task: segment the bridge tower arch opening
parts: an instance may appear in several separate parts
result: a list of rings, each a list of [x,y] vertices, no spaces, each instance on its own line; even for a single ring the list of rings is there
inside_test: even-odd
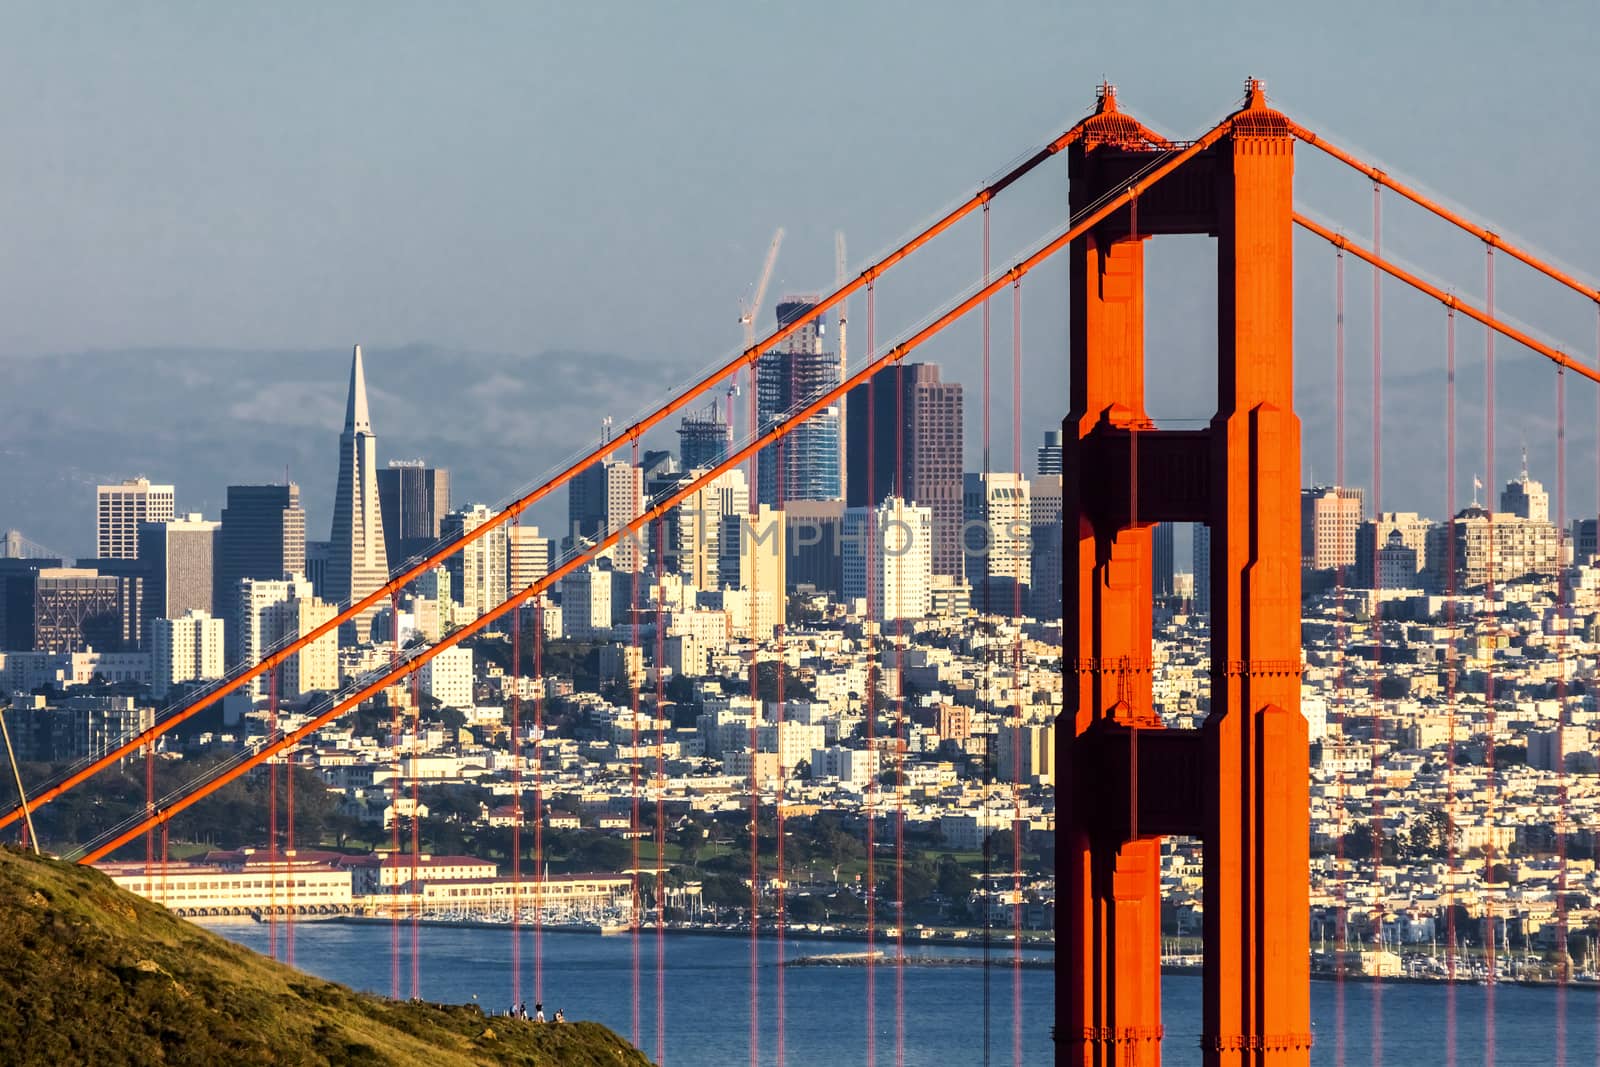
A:
[[[1057,739],[1065,788],[1058,855],[1058,1048],[1064,1062],[1102,1067],[1159,1064],[1163,1035],[1160,998],[1160,840],[1168,834],[1197,836],[1204,848],[1204,983],[1201,1046],[1208,1066],[1309,1064],[1308,735],[1300,712],[1299,423],[1293,408],[1292,254],[1294,134],[1292,124],[1267,105],[1262,84],[1252,79],[1226,135],[1072,244],[1070,251],[1070,409],[1063,423],[1064,712]],[[1144,250],[1148,239],[1173,234],[1210,234],[1216,245],[1217,406],[1204,429],[1156,429],[1145,411]],[[1211,704],[1200,730],[1165,729],[1151,701],[1151,530],[1157,522],[1206,523],[1210,528]],[[1102,85],[1096,111],[1069,152],[1069,203],[1074,214],[1124,190],[1177,147],[1119,109],[1112,86]]]

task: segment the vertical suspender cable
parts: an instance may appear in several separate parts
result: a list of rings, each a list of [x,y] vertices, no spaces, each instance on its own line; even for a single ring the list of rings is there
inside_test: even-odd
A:
[[[640,702],[639,681],[635,666],[640,651],[638,585],[640,540],[631,536],[620,544],[629,554],[618,553],[620,559],[626,559],[630,571],[629,642],[624,664],[631,705],[630,725],[631,745],[629,761],[630,796],[631,894],[631,969],[632,991],[631,1038],[637,1048],[640,1044],[641,946],[640,942],[641,906],[639,863],[640,858],[639,731]],[[636,514],[642,510],[642,473],[639,463],[639,444],[637,435],[632,441],[628,491]]]
[[[1021,582],[1015,579],[1013,608],[1017,627],[1012,660],[1012,683],[1015,696],[1013,742],[1012,852],[1013,862],[1011,893],[1013,949],[1012,972],[1012,1050],[1014,1067],[1022,1067],[1023,982],[1022,959],[1023,864],[1024,830],[1022,805],[1023,690],[1024,683],[1021,658]],[[1013,425],[1013,466],[1020,480],[1022,476],[1021,447],[1021,391],[1022,387],[1021,296],[1019,275],[1012,287]],[[1130,210],[1136,211],[1136,201],[1131,201]]]
[[[277,804],[278,760],[268,761],[268,831],[266,852],[269,894],[269,956],[279,959],[279,944],[277,892],[283,861],[278,839]],[[269,675],[268,736],[269,743],[278,738],[278,672],[274,669]]]
[[[295,884],[296,880],[294,866],[295,838],[294,777],[297,760],[296,749],[292,748],[284,753],[285,809],[285,842],[284,853],[287,875],[284,956],[286,962],[293,966],[295,951]]]
[[[1343,249],[1337,249],[1335,267],[1335,368],[1334,372],[1335,414],[1335,485],[1345,485],[1345,263]],[[1338,772],[1336,838],[1336,953],[1342,953],[1346,947],[1348,928],[1348,881],[1345,866],[1345,819],[1348,803],[1345,761],[1340,759]],[[1334,676],[1334,701],[1342,739],[1346,735],[1348,704],[1344,631],[1346,619],[1346,598],[1344,594],[1348,570],[1339,566],[1335,571],[1337,599],[1338,668]],[[1334,968],[1335,992],[1335,1065],[1343,1067],[1345,1060],[1345,990],[1344,957],[1339,955],[1340,964]]]
[[[749,1054],[751,1067],[760,1067],[760,970],[759,929],[760,925],[759,812],[760,801],[757,752],[759,748],[759,724],[761,717],[758,644],[756,640],[756,586],[754,578],[756,568],[751,567],[751,581],[747,583],[749,606],[747,613],[751,651],[749,688],[752,708],[749,736],[750,757],[749,788],[749,854],[750,869],[749,944]],[[751,455],[747,523],[754,524],[759,516],[761,457],[771,449],[771,445]],[[749,424],[753,438],[759,436],[761,429],[758,396],[760,383],[756,365],[749,368]],[[775,484],[781,484],[783,473],[776,462],[777,456],[773,450]],[[742,556],[745,546],[742,542],[737,549]],[[751,536],[754,530],[748,530],[744,536]]]
[[[982,1054],[984,1067],[989,1067],[991,1060],[992,1019],[992,941],[989,916],[992,899],[992,855],[988,837],[979,826],[982,849]],[[993,705],[991,693],[991,657],[998,632],[993,622],[991,596],[993,584],[994,532],[991,521],[985,531],[985,546],[988,553],[981,595],[984,639],[982,646],[983,666],[983,699]],[[982,300],[982,468],[985,497],[990,493],[989,479],[992,469],[990,416],[991,406],[990,343],[991,329],[990,300]],[[984,203],[981,247],[983,284],[990,282],[990,204]],[[989,792],[993,782],[992,762],[997,753],[991,748],[984,752],[982,786],[982,815],[989,811]],[[986,505],[985,518],[990,517]]]
[[[1495,834],[1496,793],[1498,788],[1495,753],[1497,726],[1493,665],[1485,670],[1485,698],[1488,732],[1485,748],[1488,782],[1487,839],[1485,845],[1485,926],[1484,940],[1487,969],[1484,1020],[1485,1029],[1484,1048],[1485,1062],[1494,1063],[1496,1050],[1495,987],[1498,979],[1497,950],[1494,925],[1495,913],[1492,891],[1496,851]],[[1494,376],[1495,330],[1485,328],[1485,423],[1486,505],[1489,551],[1485,594],[1492,631],[1499,632],[1499,614],[1495,607],[1494,501],[1494,431],[1495,385]],[[1486,314],[1494,316],[1494,251],[1492,245],[1486,245]]]
[[[895,1061],[898,1067],[903,1067],[905,1059],[905,977],[904,936],[905,920],[904,761],[906,756],[904,667],[905,615],[904,592],[905,578],[897,566],[893,591],[896,669],[894,710],[895,718],[894,754],[896,771],[895,778]],[[894,424],[895,446],[895,495],[902,516],[912,496],[906,475],[905,439],[911,428],[906,425],[906,383],[904,362],[898,362],[895,368],[895,413]],[[890,549],[887,526],[883,531],[885,567],[885,605],[889,604],[888,562]],[[903,522],[899,528],[901,538],[915,536]],[[907,542],[898,545],[892,550],[903,554],[911,545]]]
[[[1569,809],[1568,784],[1564,747],[1568,722],[1568,696],[1565,670],[1566,654],[1567,613],[1564,574],[1560,562],[1559,541],[1566,520],[1565,416],[1565,368],[1558,367],[1556,381],[1556,441],[1557,463],[1556,498],[1556,526],[1558,542],[1556,605],[1560,628],[1557,632],[1557,663],[1562,665],[1557,677],[1558,722],[1554,747],[1554,764],[1558,778],[1559,814],[1555,835],[1558,861],[1556,906],[1557,924],[1557,988],[1556,992],[1555,1061],[1557,1067],[1564,1067],[1566,1060],[1567,993],[1568,971],[1567,859],[1566,836]]]
[[[390,872],[391,958],[391,998],[398,1001],[401,997],[400,960],[400,845],[400,810],[402,765],[400,759],[401,711],[399,698],[391,691],[393,710],[390,738],[395,770],[391,790],[391,852],[380,864],[380,884],[383,871],[387,868]],[[391,665],[397,667],[399,659],[398,627],[392,633]],[[391,594],[391,614],[398,615],[397,594]]]
[[[666,1063],[666,1033],[665,910],[667,898],[664,795],[666,786],[666,774],[664,756],[665,734],[665,695],[664,664],[665,660],[664,599],[665,521],[656,523],[657,544],[656,548],[655,661],[656,692],[655,785],[655,808],[656,924],[655,996],[656,1002],[656,1066],[663,1067]]]
[[[417,762],[420,752],[420,675],[414,672],[410,675],[411,687],[411,711],[410,750],[411,754],[410,795],[410,942],[411,996],[413,1000],[420,1000],[420,920],[422,905],[422,881],[419,870],[420,840],[420,789]],[[398,612],[394,612],[395,629],[398,636]]]
[[[877,645],[875,623],[882,613],[875,609],[875,601],[881,594],[877,588],[877,563],[875,519],[876,495],[875,475],[876,459],[876,390],[878,374],[873,374],[867,381],[868,426],[867,496],[863,517],[865,530],[864,544],[866,610],[863,627],[863,642],[866,652],[865,734],[868,754],[876,751],[875,726],[877,711]],[[866,1063],[876,1065],[876,982],[874,946],[876,898],[875,837],[874,811],[878,774],[870,773],[864,791],[865,842],[865,895],[866,915],[865,998]],[[876,358],[875,337],[875,283],[868,283],[866,298],[867,356],[869,363]],[[872,770],[870,755],[866,766]]]
[[[781,530],[765,530],[762,541],[752,540],[752,551],[768,537],[780,552],[774,574],[784,575],[781,586],[771,591],[774,608],[774,633],[776,648],[773,732],[777,770],[774,809],[775,844],[774,849],[775,889],[773,902],[776,970],[774,975],[776,1016],[775,1059],[777,1067],[784,1067],[786,1030],[786,974],[784,964],[786,904],[784,808],[787,774],[783,761],[785,656],[784,647],[786,572],[783,566],[786,541]],[[774,488],[773,522],[781,522],[785,501],[786,478],[780,478]],[[776,467],[785,471],[787,437],[775,443]],[[761,569],[753,558],[752,574]],[[797,373],[790,362],[791,383]],[[791,384],[790,397],[796,396],[796,388]]]
[[[511,1004],[514,1011],[522,1002],[521,991],[521,835],[523,820],[521,730],[521,636],[523,608],[519,605],[511,611],[512,647],[509,681],[511,718],[509,743],[512,781],[512,819],[510,935],[511,945]],[[508,567],[516,574],[515,561],[525,549],[521,539],[521,515],[512,518],[507,557]]]
[[[1455,889],[1458,860],[1455,830],[1456,713],[1457,683],[1455,616],[1456,608],[1455,542],[1454,531],[1456,491],[1456,413],[1455,310],[1447,307],[1446,330],[1447,367],[1446,390],[1446,524],[1444,573],[1446,626],[1449,635],[1446,671],[1446,701],[1448,720],[1448,740],[1445,784],[1446,846],[1450,881],[1446,897],[1446,1067],[1455,1067],[1457,1050],[1457,1009],[1455,985],[1458,953],[1456,919]]]
[[[1372,273],[1372,395],[1371,421],[1372,449],[1372,514],[1381,522],[1382,450],[1382,271],[1374,267]],[[1384,701],[1383,627],[1381,603],[1375,591],[1372,600],[1372,630],[1374,646],[1371,733],[1375,779],[1378,751],[1382,737]],[[1371,784],[1372,793],[1371,814],[1374,884],[1383,885],[1383,851],[1382,790],[1388,787],[1386,778],[1382,787],[1374,780]],[[1381,1066],[1383,1055],[1383,982],[1375,975],[1372,985],[1371,1063]],[[1381,186],[1374,181],[1372,206],[1374,255],[1381,255]],[[1373,916],[1379,951],[1383,951],[1385,910],[1382,894],[1374,897]],[[1373,573],[1357,576],[1364,585],[1376,590],[1376,571],[1377,545],[1375,541],[1373,557]]]
[[[532,857],[534,873],[534,995],[536,1004],[542,1003],[543,967],[543,932],[545,876],[542,844],[544,815],[543,790],[544,692],[543,661],[544,607],[542,593],[535,596],[533,618],[534,631],[533,672],[534,721],[532,766],[534,791],[533,822],[534,841]]]

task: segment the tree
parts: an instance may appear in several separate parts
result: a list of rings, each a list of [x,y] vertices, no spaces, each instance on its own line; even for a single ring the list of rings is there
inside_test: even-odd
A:
[[[973,887],[973,875],[950,854],[946,853],[940,856],[935,866],[935,885],[940,894],[950,900],[958,902],[966,900]]]

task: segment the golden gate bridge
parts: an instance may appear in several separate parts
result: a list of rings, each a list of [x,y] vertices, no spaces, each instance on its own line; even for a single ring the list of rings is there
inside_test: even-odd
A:
[[[538,605],[559,581],[626,538],[647,540],[672,508],[794,430],[976,310],[983,314],[987,413],[989,306],[1011,290],[1015,394],[1020,389],[1022,281],[1041,264],[1064,252],[1070,261],[1070,390],[1063,428],[1065,542],[1064,712],[1058,738],[1058,984],[1054,1034],[1060,1063],[1155,1064],[1160,1057],[1158,840],[1169,833],[1201,837],[1205,851],[1205,987],[1201,1044],[1207,1064],[1309,1063],[1307,743],[1300,707],[1299,421],[1294,412],[1293,230],[1323,239],[1337,256],[1335,416],[1340,484],[1344,461],[1344,257],[1351,256],[1373,269],[1373,496],[1378,497],[1381,448],[1381,279],[1387,278],[1440,304],[1446,319],[1450,512],[1454,510],[1456,321],[1466,317],[1485,331],[1486,460],[1493,485],[1495,337],[1532,351],[1550,366],[1557,409],[1558,513],[1565,517],[1566,375],[1600,381],[1587,359],[1506,320],[1493,304],[1496,257],[1507,257],[1600,307],[1600,290],[1417,191],[1268,105],[1262,83],[1248,81],[1243,104],[1188,142],[1163,137],[1120,109],[1112,86],[1102,85],[1092,112],[835,290],[508,503],[486,522],[399,566],[382,586],[200,694],[162,711],[152,726],[42,786],[0,818],[6,828],[128,758],[151,753],[162,737],[252,679],[267,678],[273,711],[268,738],[161,797],[150,790],[144,810],[80,848],[78,861],[93,864],[145,838],[148,864],[169,821],[241,776],[288,759],[321,729],[408,678],[438,653],[509,622],[519,673],[524,605]],[[841,380],[764,426],[752,416],[746,437],[710,470],[647,502],[637,516],[574,550],[539,579],[433,643],[393,650],[390,665],[357,679],[290,731],[277,727],[275,674],[291,657],[373,607],[396,606],[401,590],[448,557],[510,523],[595,463],[640,441],[668,418],[754,371],[762,354],[857,294],[866,297],[866,356]],[[1210,234],[1218,244],[1218,412],[1205,430],[1161,430],[1143,411],[1143,245],[1149,238],[1175,233]],[[1162,521],[1204,522],[1212,529],[1213,713],[1201,731],[1165,730],[1150,710],[1150,526]],[[874,324],[876,289],[895,267],[973,215],[982,219],[983,282],[892,344],[879,348]],[[1401,265],[1381,250],[1381,201],[1386,193],[1481,241],[1485,254],[1485,298],[1479,305]],[[1003,270],[989,269],[989,212],[1013,185],[1059,155],[1068,157],[1071,210],[1060,230]],[[1295,148],[1307,146],[1351,168],[1373,187],[1373,242],[1366,246],[1295,204],[1293,186]],[[656,879],[664,852],[659,734],[655,774],[645,781],[634,762],[632,827],[641,827],[641,805],[655,799]],[[755,923],[762,901],[752,833],[752,999],[759,993]],[[524,709],[512,699],[513,765],[520,767]],[[635,926],[633,1039],[640,1040],[640,963]],[[868,979],[867,1058],[875,1063],[874,984]],[[903,1057],[903,982],[896,980],[896,1052]],[[782,969],[778,970],[777,1058],[784,1057]],[[750,820],[764,817],[760,783],[751,769]],[[763,1037],[752,1001],[749,1056],[756,1063]],[[658,991],[664,979],[661,910],[655,916]],[[1023,1017],[1014,999],[1013,1055],[1020,1063]],[[666,1061],[665,1018],[658,1009],[655,1056]],[[638,572],[634,574],[632,646],[639,645]],[[875,881],[868,872],[868,942],[873,940]],[[543,797],[534,771],[535,856]],[[543,701],[534,688],[532,726],[542,732]],[[535,676],[544,637],[533,612]],[[783,842],[781,797],[769,806]],[[522,880],[520,845],[514,847],[513,879]],[[784,926],[781,893],[773,914],[780,937]],[[270,840],[280,842],[275,792]],[[1494,1057],[1491,1010],[1484,1050]],[[538,898],[537,861],[526,892]],[[874,817],[869,790],[869,864]]]

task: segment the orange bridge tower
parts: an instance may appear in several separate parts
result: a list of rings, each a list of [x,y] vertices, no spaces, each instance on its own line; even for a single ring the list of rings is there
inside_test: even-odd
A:
[[[1204,847],[1204,978],[1202,1047],[1207,1065],[1282,1067],[1309,1064],[1308,733],[1300,709],[1300,426],[1293,408],[1292,247],[1293,133],[1253,79],[1227,133],[1071,246],[1070,411],[1063,423],[1065,719],[1057,733],[1060,770],[1058,1051],[1062,1063],[1115,1067],[1161,1062],[1159,841],[1164,834],[1197,836]],[[1144,404],[1144,241],[1167,234],[1209,234],[1217,239],[1217,411],[1204,430],[1160,430],[1147,419]],[[1208,718],[1198,731],[1163,729],[1151,698],[1151,526],[1166,521],[1206,523],[1211,537],[1211,700]],[[1113,88],[1102,85],[1098,108],[1069,154],[1070,205],[1074,215],[1123,190],[1176,147],[1118,109]]]

